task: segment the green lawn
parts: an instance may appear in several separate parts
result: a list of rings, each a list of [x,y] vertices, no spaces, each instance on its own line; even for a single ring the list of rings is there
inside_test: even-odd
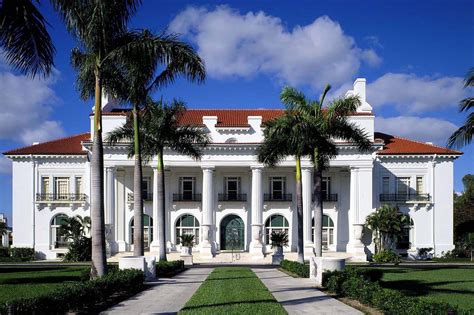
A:
[[[270,314],[274,315],[281,314],[287,314],[286,312],[264,285],[250,269],[245,267],[219,267],[214,270],[178,314],[253,314]]]
[[[474,309],[474,267],[432,267],[428,266],[423,268],[407,267],[396,267],[376,268],[383,270],[383,275],[381,283],[384,287],[399,290],[405,294],[422,298],[446,302],[464,309],[469,310]]]
[[[40,295],[52,291],[65,282],[72,281],[79,281],[81,272],[85,267],[81,266],[53,267],[43,267],[26,268],[14,267],[4,268],[0,268],[0,303],[3,303],[15,298],[32,297]]]

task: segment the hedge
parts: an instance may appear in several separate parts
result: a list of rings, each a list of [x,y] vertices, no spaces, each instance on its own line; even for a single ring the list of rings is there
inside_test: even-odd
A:
[[[386,314],[398,314],[402,315],[421,314],[454,314],[458,313],[458,309],[446,303],[421,299],[404,295],[398,291],[381,287],[379,281],[381,273],[352,267],[348,267],[341,271],[325,272],[323,275],[323,286],[331,292],[335,293],[340,296],[355,299],[365,304],[369,305],[382,311]]]
[[[35,258],[35,252],[33,248],[23,247],[13,247],[10,249],[11,257],[18,259],[22,261],[27,261],[34,260]]]
[[[127,270],[114,271],[99,279],[65,284],[54,291],[37,297],[17,299],[6,303],[0,306],[0,314],[62,314],[70,312],[89,313],[96,313],[107,306],[111,299],[115,301],[122,299],[140,292],[144,287],[144,275],[142,271],[129,269]]]
[[[156,264],[156,276],[159,277],[164,277],[171,276],[180,272],[184,270],[185,269],[183,260],[177,260],[175,261],[158,261]]]
[[[300,262],[291,261],[285,259],[285,260],[281,261],[280,265],[282,269],[286,270],[301,277],[305,278],[309,278],[310,272],[310,270],[309,265],[298,263]]]

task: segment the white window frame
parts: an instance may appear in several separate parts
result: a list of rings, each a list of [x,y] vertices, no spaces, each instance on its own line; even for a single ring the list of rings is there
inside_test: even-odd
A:
[[[241,194],[241,177],[237,176],[227,176],[229,177],[225,177],[225,194],[228,195],[229,195],[229,182],[235,181],[237,183],[236,186],[236,194],[237,196]]]
[[[407,176],[399,176],[401,177],[397,177],[396,184],[396,191],[397,195],[401,195],[405,194],[408,195],[410,194],[411,184],[411,177]],[[400,189],[400,187],[403,183],[406,187],[406,191],[405,192],[401,192]],[[405,184],[404,181],[405,181],[406,181]]]
[[[184,183],[186,182],[191,182],[192,189],[191,190],[191,199],[193,195],[194,197],[196,186],[196,177],[192,176],[183,176],[179,177],[179,192],[183,197],[184,200],[184,194],[185,196]]]
[[[275,191],[274,184],[276,182],[280,182],[281,184],[281,189],[278,193],[282,194],[281,195],[281,199],[283,199],[285,194],[286,194],[286,177],[284,176],[274,176],[270,177],[270,191],[272,198],[275,198]]]
[[[416,176],[415,181],[415,185],[416,193],[419,194],[424,194],[425,192],[424,176]],[[418,184],[421,183],[421,189],[418,188],[420,188]]]
[[[327,197],[325,198],[328,199],[331,193],[331,177],[329,176],[324,176],[322,179],[322,185],[321,189],[323,197]],[[325,189],[324,188],[323,190],[324,186],[326,186]]]
[[[265,240],[264,240],[266,245],[270,245],[271,244],[271,240],[270,240],[272,232],[275,231],[285,231],[289,238],[290,236],[290,226],[289,222],[285,216],[281,214],[277,213],[269,216],[265,221],[264,227],[265,235]],[[271,226],[271,219],[271,218],[275,216],[281,216],[283,219],[283,226]],[[270,222],[270,226],[267,226],[267,222]],[[286,221],[287,225],[288,226],[284,226]]]
[[[68,200],[69,198],[70,190],[71,188],[70,177],[56,176],[58,177],[54,177],[54,192],[55,200]],[[66,187],[65,191],[61,191],[61,182],[65,182],[66,183]],[[67,195],[62,195],[65,194]]]
[[[200,242],[200,223],[196,216],[195,216],[191,214],[184,214],[180,216],[179,216],[175,224],[175,241],[177,245],[179,242],[179,236],[184,234],[183,233],[183,231],[187,230],[191,230],[191,233],[184,233],[185,234],[191,234],[195,236],[194,241],[194,245],[198,245]],[[177,225],[181,223],[182,223],[182,218],[185,216],[192,216],[193,218],[193,226],[187,226]]]

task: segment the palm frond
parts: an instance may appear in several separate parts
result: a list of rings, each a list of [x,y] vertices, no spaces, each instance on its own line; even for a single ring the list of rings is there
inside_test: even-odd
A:
[[[465,77],[464,86],[466,87],[470,86],[474,86],[474,67],[468,71],[468,72]]]
[[[5,51],[5,58],[14,68],[24,74],[34,77],[38,74],[45,76],[50,74],[54,65],[54,59],[55,50],[50,36],[46,28],[47,23],[42,15],[34,4],[32,0],[3,0],[0,4],[0,45]]]
[[[474,108],[474,97],[469,97],[462,100],[459,105],[459,110],[460,112],[467,111],[473,108]]]
[[[451,148],[460,148],[471,143],[474,132],[474,113],[470,113],[467,118],[463,126],[462,126],[453,133],[448,140],[447,146]]]

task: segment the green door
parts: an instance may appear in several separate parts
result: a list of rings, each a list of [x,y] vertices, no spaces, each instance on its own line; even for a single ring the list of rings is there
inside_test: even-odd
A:
[[[229,215],[224,218],[221,223],[220,229],[221,243],[221,250],[244,250],[244,224],[243,220],[239,217],[235,215]]]

